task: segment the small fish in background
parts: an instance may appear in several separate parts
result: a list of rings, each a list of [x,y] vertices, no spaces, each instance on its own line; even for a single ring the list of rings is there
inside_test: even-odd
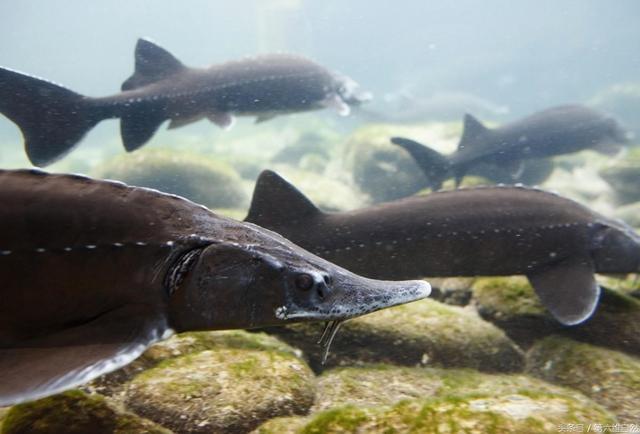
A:
[[[83,96],[56,84],[15,71],[0,67],[0,112],[19,126],[24,137],[26,154],[35,166],[46,166],[61,158],[73,149],[88,131],[101,121],[110,118],[120,118],[123,144],[127,151],[134,151],[149,141],[162,123],[170,119],[169,128],[177,128],[205,118],[225,129],[233,124],[235,116],[256,116],[256,122],[262,122],[279,115],[332,107],[345,116],[350,113],[350,107],[367,101],[372,97],[369,93],[360,91],[359,86],[350,78],[330,71],[302,56],[279,54],[268,54],[220,64],[205,68],[191,68],[184,65],[169,52],[148,40],[139,38],[135,51],[135,73],[122,84],[122,92],[111,96],[96,98]]]
[[[310,253],[269,230],[216,215],[204,207],[177,196],[112,181],[102,181],[76,175],[57,175],[34,170],[0,170],[0,222],[0,382],[0,407],[43,397],[71,388],[130,363],[150,345],[177,332],[201,330],[244,329],[307,321],[325,321],[327,325],[320,342],[325,356],[341,323],[350,318],[427,297],[431,286],[422,280],[401,282],[379,281],[358,276]]]
[[[480,163],[493,165],[510,172],[514,182],[518,182],[524,170],[525,161],[529,159],[538,159],[590,149],[609,155],[619,152],[624,144],[628,143],[628,134],[616,120],[587,107],[579,105],[568,105],[551,108],[493,129],[488,128],[470,114],[465,114],[463,133],[456,151],[448,155],[444,155],[426,146],[407,138],[395,137],[391,139],[392,143],[405,149],[414,159],[426,176],[433,190],[439,190],[445,180],[453,176],[458,187],[464,176]]]
[[[372,278],[389,279],[404,279],[425,277],[526,275],[543,304],[559,322],[565,325],[579,324],[591,316],[599,301],[600,289],[595,280],[594,273],[626,274],[640,271],[640,236],[621,221],[609,219],[572,200],[534,188],[507,186],[465,188],[406,198],[348,212],[323,212],[298,190],[274,172],[264,171],[257,180],[250,209],[245,220],[275,231],[295,243],[322,257],[350,270]]]

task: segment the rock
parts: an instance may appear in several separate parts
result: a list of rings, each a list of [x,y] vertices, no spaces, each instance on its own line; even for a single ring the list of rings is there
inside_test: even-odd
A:
[[[610,86],[599,92],[590,100],[590,104],[600,110],[613,114],[627,128],[636,133],[636,140],[640,131],[640,115],[637,110],[640,105],[640,83],[636,82],[627,82],[625,83],[620,83]]]
[[[559,336],[550,336],[536,343],[527,354],[527,372],[546,381],[572,388],[583,393],[615,414],[621,423],[637,423],[640,417],[639,403],[640,399],[640,359],[618,352],[575,341]],[[614,328],[609,332],[618,333]]]
[[[518,347],[498,328],[483,320],[471,309],[446,305],[433,300],[424,300],[376,312],[344,323],[334,341],[325,367],[366,363],[388,363],[409,366],[421,365],[426,366],[469,367],[485,371],[519,371],[523,366],[523,355]],[[320,324],[298,324],[291,326],[271,329],[270,332],[275,333],[287,342],[302,349],[316,372],[321,370],[321,350],[315,343],[323,330]]]
[[[292,417],[283,417],[271,419],[263,424],[250,433],[255,434],[296,434],[300,433],[305,424],[308,422],[308,417],[294,416]]]
[[[528,348],[535,340],[547,335],[558,329],[560,325],[548,312],[542,305],[526,277],[522,276],[511,276],[509,277],[485,277],[476,279],[473,285],[473,292],[472,301],[481,316],[485,319],[495,324],[506,332],[508,336],[524,348]]]
[[[618,205],[622,205],[640,201],[640,148],[633,148],[628,151],[624,158],[615,160],[608,166],[600,170],[599,175],[608,182],[615,193],[615,198]]]
[[[344,160],[347,171],[352,174],[355,184],[375,202],[384,202],[412,195],[427,186],[427,180],[418,166],[408,153],[401,148],[390,143],[390,137],[398,135],[405,135],[416,140],[424,140],[419,137],[433,137],[434,133],[429,134],[424,127],[421,131],[417,128],[409,129],[405,126],[401,126],[378,124],[371,124],[359,128],[348,138],[344,148]]]
[[[271,158],[271,162],[276,163],[284,163],[295,166],[299,165],[302,159],[309,154],[313,155],[317,155],[324,158],[325,160],[329,158],[329,148],[328,141],[334,138],[332,134],[328,138],[326,134],[322,134],[318,131],[308,131],[302,133],[296,141],[290,144],[285,146],[281,149]]]
[[[427,277],[426,280],[432,285],[432,291],[430,297],[435,300],[448,304],[458,306],[465,306],[469,304],[472,294],[472,285],[476,278],[470,277],[455,277],[439,278]]]
[[[152,188],[185,197],[195,202],[213,208],[236,208],[244,206],[248,203],[248,198],[240,183],[240,177],[231,166],[225,163],[207,158],[201,155],[181,151],[150,149],[143,149],[131,154],[121,154],[117,156],[95,169],[93,174],[98,177],[119,180],[128,184]]]
[[[151,368],[138,375],[126,386],[125,403],[132,410],[177,432],[228,433],[247,432],[270,418],[300,414],[305,414],[313,403],[315,392],[312,372],[301,360],[294,355],[295,351],[271,337],[243,332],[229,332],[219,337],[214,333],[196,334],[190,333],[180,338],[151,348],[145,357],[161,361]]]
[[[101,434],[169,433],[171,432],[149,421],[132,414],[119,410],[107,403],[105,399],[97,395],[87,395],[79,391],[69,391],[64,393],[39,400],[14,406],[6,413],[2,426],[2,434],[30,434],[47,433],[84,434],[88,433]]]
[[[586,399],[541,392],[533,394],[524,390],[514,394],[499,396],[489,393],[482,393],[461,397],[457,396],[403,401],[391,407],[362,407],[348,406],[331,409],[315,415],[304,427],[302,433],[350,433],[363,432],[375,434],[380,433],[419,433],[423,434],[438,433],[505,433],[509,432],[526,433],[557,432],[559,428],[573,424],[579,424],[594,420],[604,424],[615,423],[615,419],[605,410]]]
[[[636,202],[625,205],[616,208],[614,212],[614,216],[622,220],[628,224],[635,228],[640,228],[640,202]]]
[[[619,291],[604,288],[596,312],[589,320],[577,326],[565,327],[558,323],[542,305],[527,279],[522,276],[505,277],[478,278],[473,286],[473,302],[481,316],[504,330],[506,334],[522,347],[527,348],[536,340],[552,333],[560,333],[577,340],[607,347],[634,354],[640,354],[640,301]]]

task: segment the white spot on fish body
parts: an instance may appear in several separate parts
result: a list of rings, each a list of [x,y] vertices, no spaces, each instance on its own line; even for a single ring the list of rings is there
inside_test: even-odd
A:
[[[172,241],[168,241],[165,243],[165,247],[166,246],[170,247],[174,245],[174,242]]]
[[[12,252],[9,250],[2,250],[4,251],[0,251],[0,254],[4,256],[10,255]]]
[[[146,246],[147,244],[147,243],[140,241],[134,243],[136,244],[134,245],[139,246]]]
[[[549,255],[549,257],[554,258],[558,255],[557,254],[556,252],[550,252]]]
[[[91,250],[95,249],[96,247],[96,245],[86,245],[85,248]]]
[[[36,252],[41,253],[45,252],[47,250],[43,248],[38,248],[37,247]]]

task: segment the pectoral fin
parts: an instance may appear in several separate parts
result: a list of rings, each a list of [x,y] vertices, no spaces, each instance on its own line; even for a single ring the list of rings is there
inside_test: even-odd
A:
[[[231,128],[235,122],[235,118],[231,114],[224,112],[216,112],[207,114],[207,118],[212,122],[221,128],[227,130]]]
[[[72,388],[129,363],[136,358],[150,345],[170,332],[163,315],[148,306],[130,305],[108,312],[86,323],[58,331],[48,335],[20,342],[7,348],[0,348],[0,407],[47,396]]]
[[[203,114],[197,114],[197,115],[172,118],[168,126],[168,129],[174,129],[182,127],[192,123],[194,123],[204,119],[205,115]]]
[[[593,267],[589,259],[571,258],[535,271],[527,275],[538,296],[543,304],[553,315],[558,321],[565,325],[576,325],[588,319],[593,313],[597,305],[600,295],[600,289],[595,280]]]

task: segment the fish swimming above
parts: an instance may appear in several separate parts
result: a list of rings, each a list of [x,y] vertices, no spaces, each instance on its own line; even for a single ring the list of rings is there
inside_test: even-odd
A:
[[[306,249],[349,270],[372,278],[403,279],[420,277],[526,275],[543,304],[559,322],[568,325],[580,324],[591,316],[598,302],[600,291],[593,273],[631,273],[640,271],[640,237],[626,224],[605,217],[574,201],[541,190],[518,186],[479,187],[437,192],[421,196],[415,196],[352,211],[327,213],[320,210],[297,189],[272,171],[264,171],[258,179],[248,215],[245,220],[273,230]]]
[[[146,39],[139,39],[135,49],[135,73],[122,84],[122,92],[111,96],[96,98],[83,96],[56,84],[4,68],[0,68],[0,112],[18,125],[22,132],[28,157],[35,166],[45,166],[54,162],[72,150],[89,130],[102,120],[120,117],[121,136],[126,151],[134,151],[149,141],[162,123],[170,119],[169,128],[176,128],[205,118],[223,128],[231,127],[235,116],[255,116],[260,123],[277,115],[333,107],[342,115],[349,115],[351,105],[357,105],[371,98],[369,93],[360,91],[358,85],[348,77],[332,72],[304,57],[284,54],[270,54],[228,62],[201,69],[187,67],[166,50]]]
[[[56,175],[34,170],[1,171],[0,176],[0,281],[0,407],[64,391],[131,362],[150,345],[174,332],[262,327],[304,321],[325,321],[329,325],[321,343],[326,352],[339,325],[349,318],[426,297],[431,289],[425,281],[385,282],[358,276],[307,252],[273,232],[254,225],[218,216],[205,208],[179,197],[111,181],[100,181],[75,175]]]
[[[391,139],[392,143],[403,148],[412,156],[427,178],[432,189],[439,190],[445,180],[453,176],[457,187],[465,175],[481,162],[508,170],[516,183],[523,172],[525,160],[545,158],[590,149],[609,155],[617,153],[628,140],[628,134],[615,120],[587,107],[579,105],[565,105],[544,110],[524,118],[493,129],[488,128],[470,114],[465,114],[463,133],[456,151],[448,155],[444,155],[426,146],[407,138],[395,137]]]

